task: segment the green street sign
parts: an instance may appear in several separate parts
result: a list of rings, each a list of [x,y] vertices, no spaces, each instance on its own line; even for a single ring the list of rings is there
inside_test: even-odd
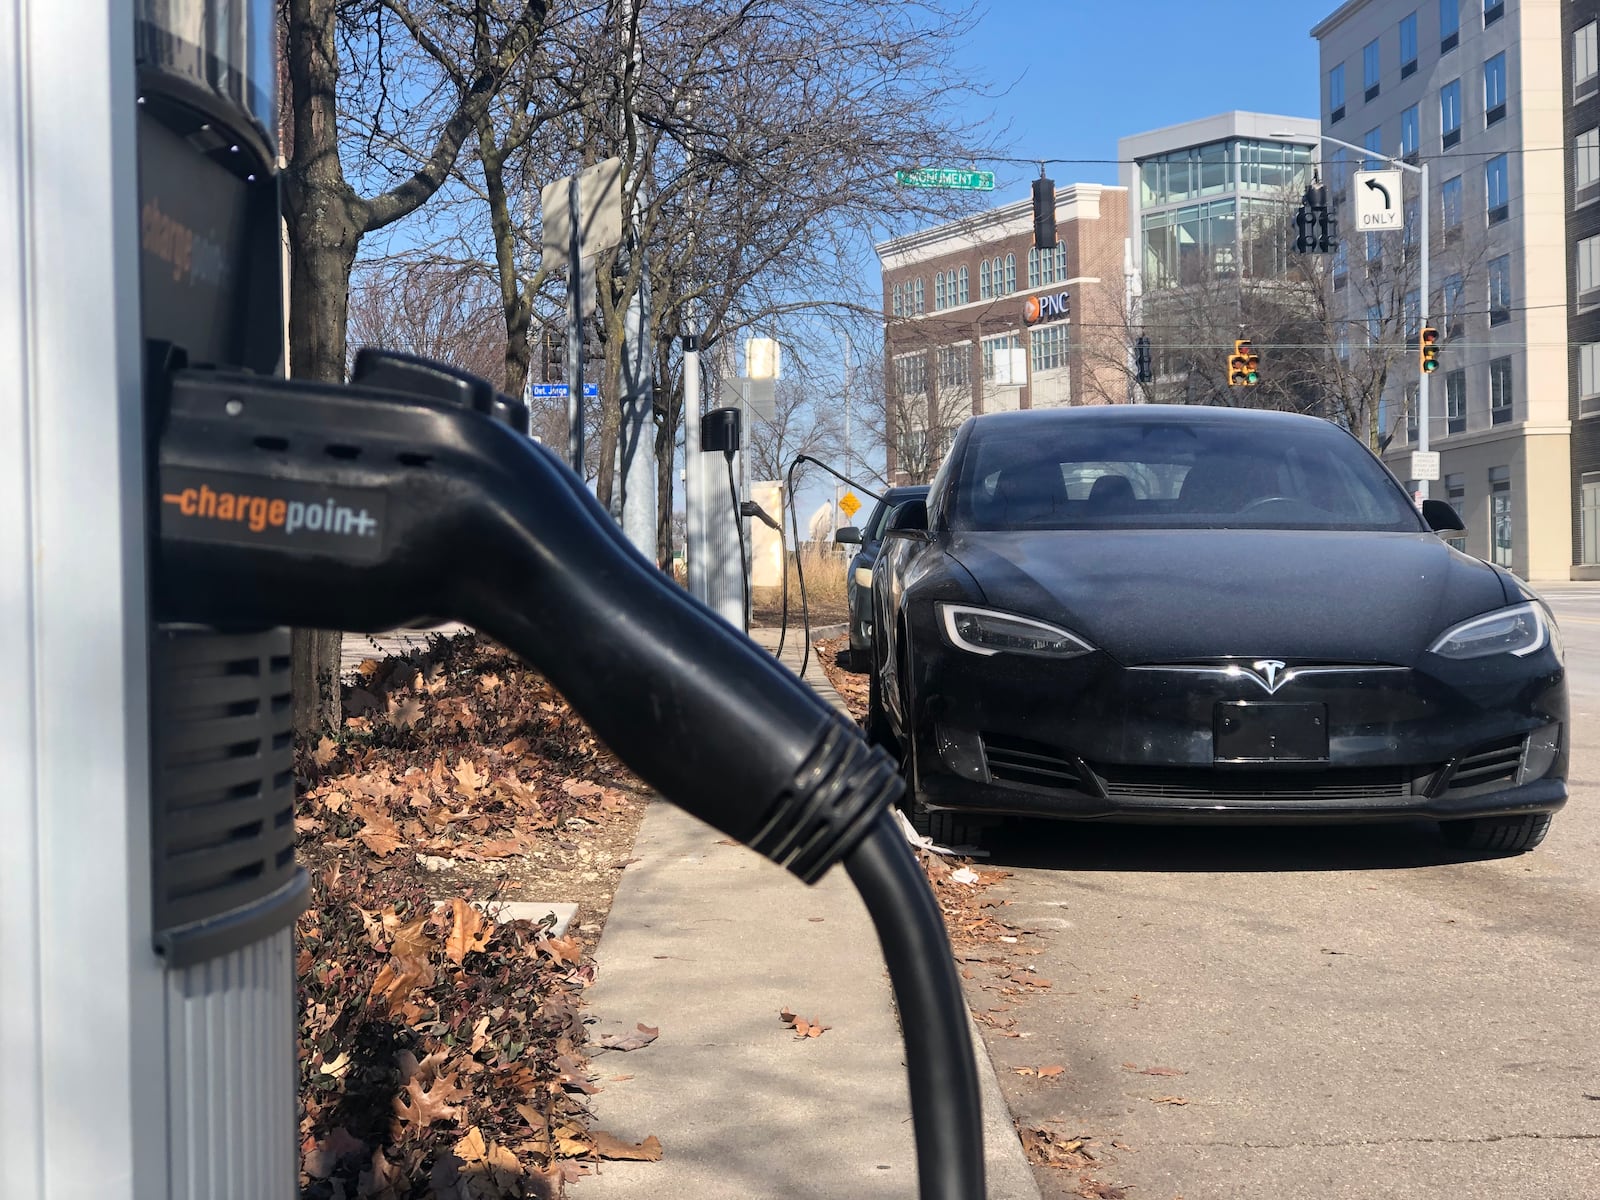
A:
[[[895,177],[898,183],[904,186],[932,188],[991,191],[995,188],[995,177],[993,172],[947,168],[925,168],[909,170],[896,170]]]

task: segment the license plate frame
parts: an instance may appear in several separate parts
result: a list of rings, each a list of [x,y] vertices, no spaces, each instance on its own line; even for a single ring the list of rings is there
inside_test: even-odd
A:
[[[1306,763],[1327,762],[1329,755],[1327,705],[1318,703],[1246,701],[1221,701],[1214,706],[1213,757],[1218,763]]]

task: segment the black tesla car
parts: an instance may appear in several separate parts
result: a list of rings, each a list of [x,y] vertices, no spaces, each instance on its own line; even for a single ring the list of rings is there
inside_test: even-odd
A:
[[[835,535],[835,543],[857,545],[859,549],[848,564],[846,577],[849,620],[849,639],[848,670],[865,673],[870,663],[871,624],[871,574],[880,548],[883,531],[889,515],[899,504],[908,499],[924,499],[928,493],[928,485],[907,485],[887,490],[861,525],[841,527]]]
[[[1453,550],[1437,534],[1460,532],[1460,518],[1441,501],[1418,508],[1386,468],[1357,440],[1324,420],[1283,413],[1215,408],[1129,405],[995,413],[968,420],[924,502],[908,501],[892,513],[874,574],[870,734],[904,754],[916,824],[940,841],[973,841],[987,820],[1001,814],[1156,821],[1309,821],[1433,818],[1459,846],[1512,852],[1536,846],[1566,798],[1568,704],[1559,634],[1546,604],[1509,572]]]

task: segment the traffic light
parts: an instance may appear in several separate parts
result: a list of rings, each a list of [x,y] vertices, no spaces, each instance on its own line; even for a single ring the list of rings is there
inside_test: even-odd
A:
[[[1228,362],[1228,386],[1253,386],[1259,383],[1259,356],[1255,354],[1248,340],[1241,339],[1236,341]]]
[[[1141,335],[1136,339],[1134,356],[1136,371],[1136,382],[1144,383],[1153,382],[1152,358],[1150,341],[1147,336]]]
[[[1420,357],[1421,371],[1427,375],[1437,370],[1438,364],[1438,329],[1426,325],[1420,332]]]
[[[1056,195],[1053,181],[1042,176],[1033,181],[1032,190],[1034,235],[1034,247],[1040,250],[1053,250],[1056,245]]]
[[[1306,253],[1315,251],[1317,247],[1316,216],[1303,205],[1294,213],[1294,222],[1297,233],[1294,244],[1294,250],[1298,253]]]
[[[1338,247],[1338,231],[1337,218],[1329,207],[1322,205],[1314,209],[1316,220],[1316,251],[1320,253],[1333,253]]]

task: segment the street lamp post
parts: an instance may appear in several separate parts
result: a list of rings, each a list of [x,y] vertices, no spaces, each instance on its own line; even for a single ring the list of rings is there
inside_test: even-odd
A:
[[[1395,168],[1419,175],[1420,188],[1419,211],[1421,250],[1420,254],[1419,329],[1429,326],[1429,263],[1431,247],[1429,219],[1430,211],[1428,163],[1424,160],[1420,165],[1413,165],[1398,157],[1376,153],[1362,146],[1319,132],[1320,140],[1357,152],[1365,158],[1379,158]],[[1427,452],[1429,445],[1429,373],[1421,370],[1419,361],[1417,452]],[[1429,480],[1416,480],[1423,500],[1429,496]],[[1279,130],[1268,135],[1274,139],[1285,140],[1300,136]]]

